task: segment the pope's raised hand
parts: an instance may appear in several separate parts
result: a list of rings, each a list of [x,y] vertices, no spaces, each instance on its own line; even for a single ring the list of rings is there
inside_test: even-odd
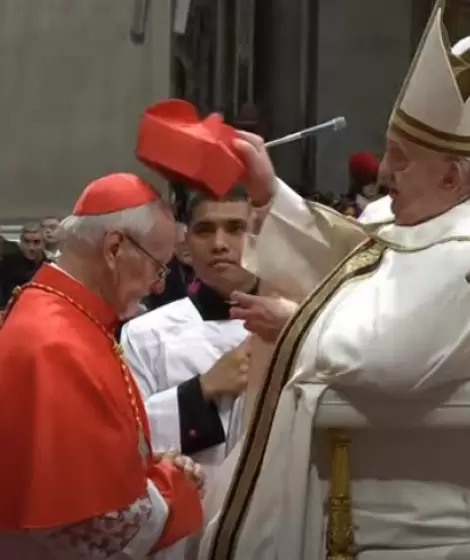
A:
[[[239,346],[223,355],[207,372],[200,376],[201,389],[206,400],[210,400],[225,396],[238,396],[245,390],[248,382],[248,374],[250,362],[250,342],[247,337]]]
[[[241,180],[252,200],[255,206],[264,206],[269,203],[273,194],[273,190],[275,181],[275,173],[273,165],[265,147],[264,141],[260,136],[244,131],[237,131],[238,137],[234,142],[233,145],[245,164],[246,171]]]
[[[239,292],[234,292],[230,298],[234,305],[231,310],[231,318],[244,320],[246,329],[254,333],[267,342],[271,343],[275,342],[284,327],[297,310],[298,306],[295,302],[278,297],[259,296],[247,294]]]

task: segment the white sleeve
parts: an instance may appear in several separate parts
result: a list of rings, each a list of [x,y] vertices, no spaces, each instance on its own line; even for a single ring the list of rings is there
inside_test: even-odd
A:
[[[464,278],[468,269],[468,243],[456,241],[411,254],[388,251],[376,272],[360,282],[350,284],[337,294],[321,326],[317,340],[309,344],[308,339],[299,355],[298,366],[302,371],[310,360],[309,367],[320,381],[369,389],[391,394],[404,395],[433,388],[439,385],[462,382],[468,378],[468,366],[470,347],[470,323],[468,313],[470,306],[470,287]]]
[[[275,194],[268,212],[258,235],[248,235],[243,257],[243,266],[248,270],[270,284],[284,296],[295,301],[302,301],[332,269],[343,258],[365,237],[359,226],[337,213],[320,205],[310,205],[282,181],[278,179]]]
[[[142,332],[135,327],[135,323],[131,321],[122,328],[120,343],[123,349],[124,358],[137,384],[144,401],[151,395],[158,391],[158,384],[157,377],[155,373],[160,352],[160,341],[156,333],[149,331]]]
[[[148,479],[147,484],[147,492],[126,508],[101,515],[76,524],[50,529],[41,529],[28,531],[23,537],[29,536],[29,546],[25,538],[10,542],[8,548],[13,554],[12,558],[25,557],[16,553],[25,552],[27,545],[31,548],[33,541],[44,550],[50,551],[46,558],[55,558],[59,559],[68,558],[79,560],[98,560],[118,558],[133,560],[144,560],[156,545],[163,531],[168,518],[169,512],[168,506],[154,484]]]
[[[168,450],[171,446],[181,451],[180,431],[179,412],[177,386],[172,388],[156,393],[149,397],[145,402],[145,406],[149,422],[150,428],[152,448],[156,451],[161,451]]]
[[[180,449],[180,436],[179,413],[177,393],[177,386],[162,390],[159,381],[164,378],[165,373],[160,339],[155,332],[147,329],[143,331],[137,330],[136,323],[130,322],[124,326],[121,336],[121,343],[123,348],[125,360],[132,372],[143,398],[149,422],[152,447],[155,451],[163,451],[173,447]]]

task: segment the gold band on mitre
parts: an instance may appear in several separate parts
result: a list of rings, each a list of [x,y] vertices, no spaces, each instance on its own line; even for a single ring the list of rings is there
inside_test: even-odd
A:
[[[389,124],[389,129],[403,136],[406,139],[426,148],[456,156],[470,157],[470,136],[463,136],[441,131],[430,126],[414,118],[399,108],[395,108],[391,116]]]
[[[459,42],[459,46],[451,47],[443,19],[445,0],[437,0],[434,7],[412,63],[399,94],[389,122],[389,128],[411,141],[426,148],[456,156],[470,157],[470,67],[470,37]]]

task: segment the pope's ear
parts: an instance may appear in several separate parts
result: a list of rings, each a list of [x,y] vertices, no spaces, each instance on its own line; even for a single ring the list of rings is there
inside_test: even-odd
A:
[[[442,187],[447,191],[454,191],[458,190],[461,186],[466,185],[468,181],[469,170],[466,163],[458,160],[452,159],[449,164],[443,176],[442,181]]]

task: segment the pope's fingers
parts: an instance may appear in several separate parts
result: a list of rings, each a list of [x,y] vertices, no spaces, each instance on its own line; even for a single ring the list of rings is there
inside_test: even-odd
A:
[[[246,140],[236,139],[233,144],[234,148],[236,149],[246,166],[249,174],[254,176],[261,175],[266,172],[263,168],[265,164],[261,158],[259,152],[255,146]],[[248,183],[245,185],[248,191],[250,187]],[[254,193],[249,192],[252,196]]]
[[[260,136],[256,134],[249,132],[241,130],[236,130],[237,134],[239,138],[251,144],[259,151],[265,150],[265,144],[264,139]]]
[[[282,327],[280,326],[276,328],[272,324],[265,321],[261,321],[256,318],[251,318],[244,322],[244,326],[248,331],[253,333],[257,335],[266,340],[272,341],[277,339],[278,336],[282,330]]]
[[[243,307],[247,308],[252,307],[259,302],[259,296],[251,294],[243,293],[245,292],[234,291],[231,295],[231,302],[237,306]]]
[[[230,318],[245,321],[251,318],[258,317],[259,317],[259,313],[257,310],[251,309],[246,309],[239,307],[235,307],[230,310]]]

